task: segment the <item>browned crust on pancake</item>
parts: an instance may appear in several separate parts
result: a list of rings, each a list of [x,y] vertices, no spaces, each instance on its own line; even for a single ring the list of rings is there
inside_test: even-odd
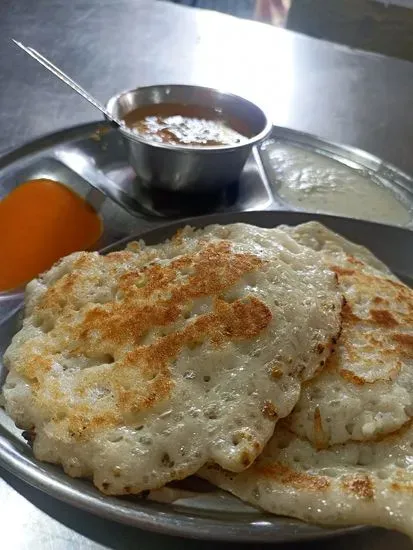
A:
[[[346,381],[356,385],[363,385],[367,382],[366,381],[365,379],[359,376],[354,374],[351,370],[347,369],[339,369],[338,373]]]
[[[396,333],[392,335],[392,340],[396,342],[399,346],[399,349],[402,354],[408,357],[413,357],[413,335],[406,334],[400,333]]]
[[[271,401],[265,401],[263,406],[262,411],[263,416],[271,420],[276,420],[278,417],[277,411],[275,406],[274,405]]]
[[[370,314],[372,321],[376,324],[380,326],[387,327],[394,327],[399,324],[389,310],[370,309]]]
[[[323,491],[328,489],[330,482],[328,478],[323,476],[317,476],[297,471],[279,462],[269,463],[260,462],[260,463],[253,467],[254,473],[269,479],[282,485],[293,487],[295,489],[309,491]]]
[[[391,489],[396,492],[404,492],[413,493],[413,481],[409,482],[395,482],[391,484]]]
[[[367,475],[360,474],[353,476],[347,476],[343,479],[342,484],[343,489],[347,492],[351,493],[360,498],[367,500],[373,500],[375,496],[375,491],[373,482],[371,478]]]
[[[355,274],[355,270],[353,269],[346,268],[335,265],[331,265],[330,267],[337,275],[338,276],[351,276]]]
[[[322,423],[322,419],[319,407],[317,406],[314,413],[314,436],[315,444],[316,448],[320,450],[328,447],[328,439],[326,434],[324,431]]]

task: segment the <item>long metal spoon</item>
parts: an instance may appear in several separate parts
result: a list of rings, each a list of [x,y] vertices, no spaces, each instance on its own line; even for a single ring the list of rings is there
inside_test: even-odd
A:
[[[12,39],[14,43],[51,72],[63,82],[70,87],[90,103],[96,108],[117,127],[124,126],[123,122],[115,117],[97,100],[83,88],[50,61],[33,48],[26,46],[20,42]]]

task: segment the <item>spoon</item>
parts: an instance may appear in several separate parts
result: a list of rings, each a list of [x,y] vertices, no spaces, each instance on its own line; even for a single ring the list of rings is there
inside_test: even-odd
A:
[[[103,104],[102,104],[66,74],[62,71],[50,61],[33,48],[26,46],[20,42],[12,39],[14,43],[51,72],[63,82],[70,87],[100,111],[107,119],[117,127],[123,127],[125,123],[115,117],[107,110]]]

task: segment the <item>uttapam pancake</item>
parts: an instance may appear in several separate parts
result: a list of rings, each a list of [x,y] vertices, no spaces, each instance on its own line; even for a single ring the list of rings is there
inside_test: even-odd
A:
[[[251,465],[273,433],[276,422],[290,413],[298,398],[302,381],[310,379],[325,361],[339,331],[342,302],[335,274],[324,264],[319,253],[301,245],[283,231],[238,224],[230,226],[215,226],[196,231],[187,228],[171,241],[152,247],[136,244],[123,251],[102,256],[97,253],[77,253],[66,258],[27,287],[25,323],[4,356],[9,373],[4,389],[6,410],[20,427],[34,431],[34,454],[38,459],[61,464],[69,475],[92,478],[98,488],[108,494],[138,493],[193,474],[209,460],[229,470],[240,471]]]

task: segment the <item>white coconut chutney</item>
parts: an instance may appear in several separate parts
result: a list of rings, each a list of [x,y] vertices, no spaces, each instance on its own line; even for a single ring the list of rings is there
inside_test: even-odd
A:
[[[317,212],[321,212],[392,224],[405,225],[410,222],[410,213],[408,207],[403,204],[402,198],[398,199],[393,191],[377,183],[370,178],[339,162],[301,148],[276,142],[267,148],[264,153],[267,157],[270,168],[270,178],[277,186],[277,192],[284,201],[297,208]]]

